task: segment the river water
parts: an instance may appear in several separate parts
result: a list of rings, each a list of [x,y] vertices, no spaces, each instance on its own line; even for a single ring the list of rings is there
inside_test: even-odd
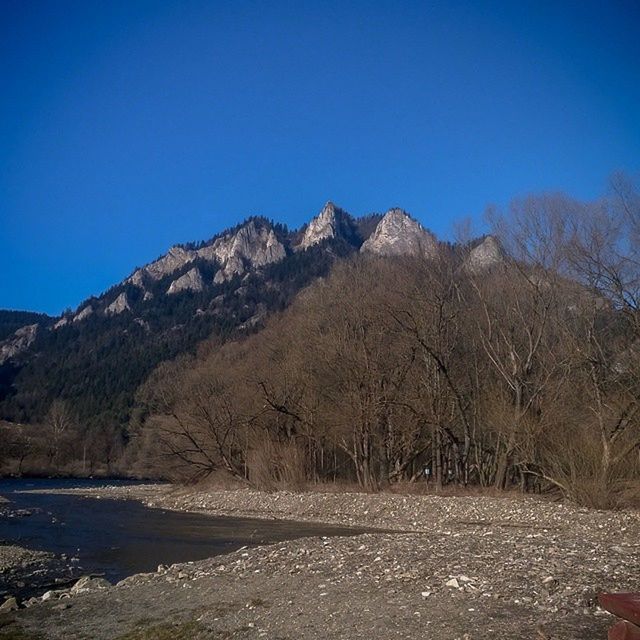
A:
[[[241,548],[309,536],[355,535],[363,531],[312,523],[213,516],[149,508],[136,501],[89,498],[73,495],[32,493],[44,489],[113,485],[114,481],[38,480],[0,480],[0,495],[10,500],[11,510],[28,510],[32,515],[17,517],[0,517],[0,544],[14,544],[31,549],[53,552],[58,557],[64,554],[75,569],[74,573],[99,574],[114,582],[135,573],[155,571],[158,565],[202,559]]]

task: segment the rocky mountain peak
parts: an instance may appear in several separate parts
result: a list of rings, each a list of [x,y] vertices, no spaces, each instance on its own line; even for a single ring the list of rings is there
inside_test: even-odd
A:
[[[296,248],[300,250],[306,249],[328,238],[333,238],[339,235],[341,222],[340,217],[345,215],[342,209],[335,206],[333,202],[328,201],[318,215],[311,220],[304,232],[303,237],[299,244]]]
[[[465,267],[472,273],[476,273],[487,269],[497,264],[504,262],[504,253],[497,239],[493,235],[488,235],[481,243],[471,250],[465,261]]]
[[[372,235],[364,242],[361,248],[361,252],[369,252],[387,256],[394,255],[418,255],[433,257],[437,251],[437,243],[435,237],[419,223],[408,215],[403,209],[393,208],[386,213],[378,224]]]
[[[282,260],[286,255],[286,250],[284,246],[278,239],[272,227],[266,224],[259,224],[252,219],[234,233],[229,233],[219,238],[212,244],[197,251],[199,257],[209,260],[216,260],[220,262],[221,268],[216,274],[214,282],[219,283],[245,272],[248,268],[259,267]]]
[[[174,246],[164,256],[144,267],[135,271],[125,282],[144,289],[146,277],[158,280],[180,269],[185,265],[197,259],[221,263],[221,268],[216,275],[216,282],[219,283],[229,279],[235,275],[244,273],[248,268],[263,266],[283,259],[286,255],[285,247],[278,239],[271,225],[258,223],[253,219],[234,231],[226,233],[199,249],[186,249],[180,246]]]

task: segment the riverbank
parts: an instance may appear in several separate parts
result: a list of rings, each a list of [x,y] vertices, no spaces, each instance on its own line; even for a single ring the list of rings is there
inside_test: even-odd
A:
[[[22,601],[36,594],[41,593],[49,589],[55,589],[71,583],[82,575],[82,569],[77,563],[75,558],[57,556],[51,552],[29,549],[0,538],[0,606],[7,597],[15,596]],[[14,508],[10,501],[0,495],[0,518],[14,519],[29,518],[34,514],[31,510],[19,509]]]
[[[572,640],[605,637],[611,618],[595,604],[598,591],[640,591],[640,518],[637,512],[600,512],[532,498],[441,497],[346,493],[263,493],[245,489],[230,491],[191,491],[149,485],[82,490],[93,497],[136,498],[151,506],[213,514],[303,520],[397,530],[346,538],[309,538],[247,549],[206,560],[160,568],[158,572],[133,576],[108,589],[57,599],[9,615],[11,623],[3,628],[5,636],[19,627],[27,637],[154,638],[369,638],[374,635],[386,638],[542,638]],[[161,625],[174,625],[162,632]]]

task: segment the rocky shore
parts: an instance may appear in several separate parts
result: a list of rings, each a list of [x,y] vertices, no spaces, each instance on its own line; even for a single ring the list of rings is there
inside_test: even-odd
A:
[[[140,499],[150,506],[225,515],[294,519],[381,528],[386,531],[350,537],[309,538],[247,549],[201,561],[159,568],[155,573],[132,576],[111,587],[86,579],[83,588],[53,590],[43,603],[0,616],[0,638],[265,638],[294,639],[331,638],[430,638],[437,640],[492,638],[527,638],[569,640],[604,638],[613,619],[596,605],[598,591],[640,591],[640,515],[636,512],[601,512],[535,498],[443,497],[348,493],[262,493],[247,489],[228,491],[191,491],[149,485],[82,490],[87,496]]]
[[[82,575],[82,569],[75,558],[68,558],[64,556],[57,556],[48,552],[28,549],[0,539],[0,608],[6,599],[16,598],[16,607],[18,602],[26,602],[35,595],[47,590],[61,588],[65,585],[71,584]],[[0,518],[26,518],[32,515],[32,511],[12,508],[10,502],[0,496]]]

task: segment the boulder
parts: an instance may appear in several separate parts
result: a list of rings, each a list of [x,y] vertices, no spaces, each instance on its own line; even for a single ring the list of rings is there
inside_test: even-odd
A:
[[[5,601],[0,607],[0,613],[4,613],[14,611],[18,609],[18,603],[15,597],[8,597]]]
[[[103,578],[87,576],[83,576],[71,587],[70,592],[72,594],[77,594],[106,589],[112,586],[110,582]]]

